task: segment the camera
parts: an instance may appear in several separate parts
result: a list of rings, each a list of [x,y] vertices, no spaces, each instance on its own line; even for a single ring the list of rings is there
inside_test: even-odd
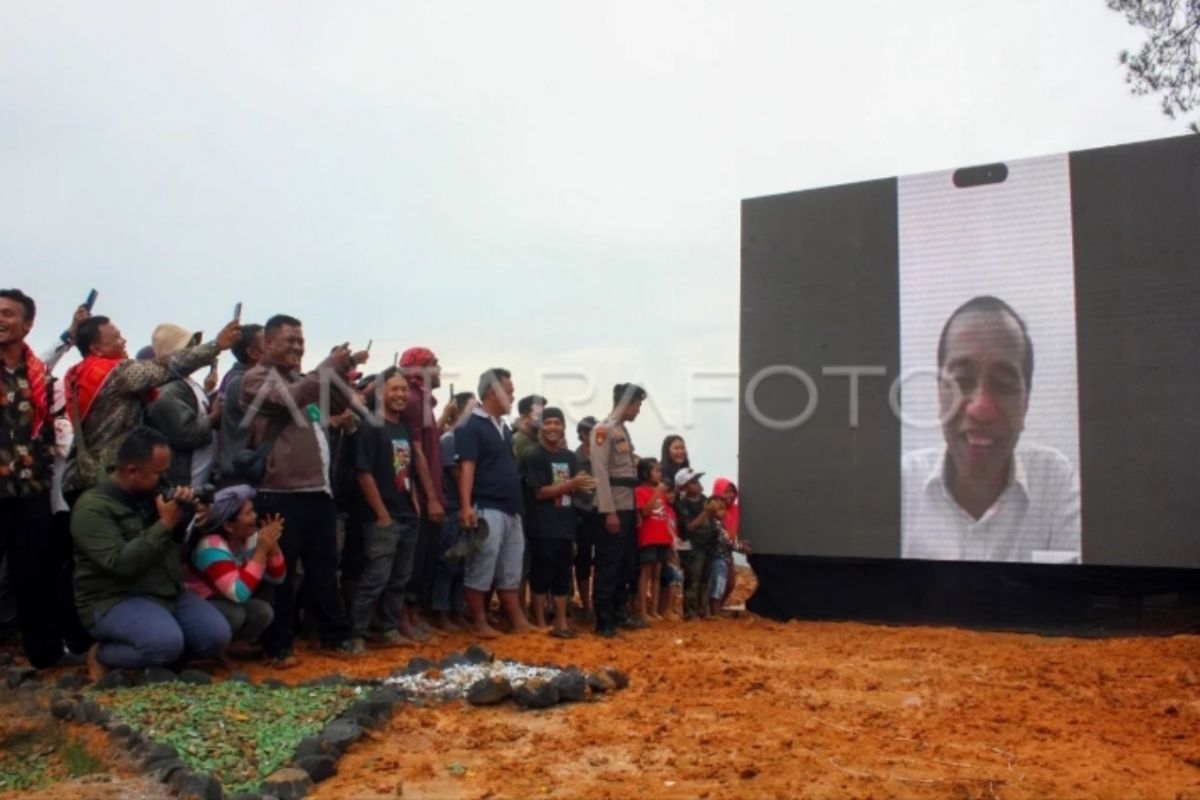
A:
[[[203,484],[196,487],[191,487],[194,491],[196,503],[211,504],[215,496],[216,488],[213,484]],[[175,499],[177,490],[185,487],[167,486],[162,489],[161,494],[165,502],[170,502]],[[180,500],[181,505],[191,506],[192,503]]]

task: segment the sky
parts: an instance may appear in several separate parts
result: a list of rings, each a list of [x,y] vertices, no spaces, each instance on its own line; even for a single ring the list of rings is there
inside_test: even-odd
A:
[[[473,389],[480,371],[497,365],[513,370],[518,396],[539,390],[573,419],[607,412],[613,382],[631,380],[646,384],[652,398],[631,432],[638,452],[655,455],[665,433],[684,434],[697,469],[736,476],[740,202],[745,198],[883,177],[1184,134],[1185,125],[1163,118],[1154,99],[1130,97],[1116,54],[1140,46],[1141,34],[1099,0],[936,2],[647,2],[70,3],[6,1],[0,9],[0,282],[21,287],[40,303],[32,345],[49,345],[91,287],[101,292],[95,311],[112,317],[136,350],[161,321],[215,334],[241,300],[247,322],[286,312],[304,320],[311,366],[335,343],[373,344],[372,372],[411,345],[433,348],[458,391]]]

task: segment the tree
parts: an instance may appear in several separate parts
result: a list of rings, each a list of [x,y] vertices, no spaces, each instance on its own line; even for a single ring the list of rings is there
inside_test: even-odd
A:
[[[1161,109],[1171,120],[1200,106],[1200,0],[1106,0],[1110,9],[1124,14],[1131,25],[1145,29],[1150,36],[1138,52],[1122,51],[1119,56],[1120,63],[1126,67],[1126,81],[1135,95],[1161,94]],[[1189,128],[1200,134],[1200,121],[1193,121]]]

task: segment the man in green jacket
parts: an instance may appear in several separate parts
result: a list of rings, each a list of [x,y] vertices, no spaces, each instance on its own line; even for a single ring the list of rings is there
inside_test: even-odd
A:
[[[183,542],[187,513],[184,507],[195,502],[191,489],[177,488],[175,498],[167,502],[159,492],[160,483],[170,467],[171,453],[165,436],[151,429],[137,426],[124,438],[117,451],[117,465],[110,477],[80,496],[72,512],[71,527],[75,556],[75,598],[80,620],[97,642],[89,652],[89,665],[94,675],[108,668],[136,669],[173,664],[185,654],[207,657],[221,653],[231,640],[230,628],[216,608],[183,587]]]

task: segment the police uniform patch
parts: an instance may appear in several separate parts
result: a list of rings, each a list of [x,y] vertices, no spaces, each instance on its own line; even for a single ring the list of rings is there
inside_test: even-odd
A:
[[[602,446],[607,438],[607,430],[603,425],[599,425],[594,429],[596,446]]]

